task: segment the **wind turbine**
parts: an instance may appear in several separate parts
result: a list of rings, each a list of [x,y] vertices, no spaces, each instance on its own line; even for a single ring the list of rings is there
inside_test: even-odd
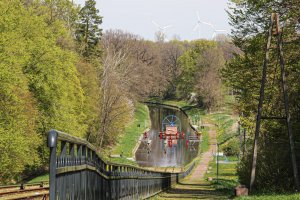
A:
[[[214,25],[212,23],[202,22],[200,22],[209,26],[210,26],[213,31],[212,38],[213,39],[214,39],[218,32],[225,32],[228,30],[220,29],[216,29]]]
[[[199,39],[201,36],[201,24],[207,25],[212,29],[213,29],[214,32],[213,33],[212,38],[214,38],[217,32],[226,31],[224,30],[219,30],[215,29],[214,25],[213,24],[209,22],[201,21],[200,17],[199,12],[195,13],[197,14],[197,23],[194,28],[193,31],[195,32],[198,28]]]
[[[166,35],[166,29],[170,28],[171,26],[172,28],[172,25],[160,26],[159,24],[152,20],[152,22],[157,28],[159,32],[159,36],[162,38],[164,38]]]
[[[222,29],[217,29],[213,28],[214,32],[213,31],[212,39],[214,39],[218,32],[226,32],[226,30]]]
[[[198,36],[200,39],[201,35],[201,24],[206,24],[206,22],[201,21],[200,17],[199,12],[195,13],[197,14],[197,22],[193,30],[194,33],[198,28]]]

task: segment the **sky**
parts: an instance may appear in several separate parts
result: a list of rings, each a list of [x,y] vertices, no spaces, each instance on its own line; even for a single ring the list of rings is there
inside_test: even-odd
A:
[[[103,17],[102,29],[105,31],[111,29],[121,29],[128,32],[139,35],[148,40],[154,40],[154,36],[158,29],[151,21],[155,21],[158,25],[162,26],[173,25],[165,31],[167,39],[172,39],[176,35],[182,40],[192,40],[202,38],[211,39],[214,32],[210,26],[202,24],[200,26],[200,35],[198,31],[192,31],[197,23],[197,12],[199,12],[199,16],[202,21],[208,22],[214,25],[216,29],[223,29],[230,33],[230,26],[228,23],[228,17],[225,10],[228,6],[228,0],[96,0],[96,7],[100,10],[99,14]],[[75,0],[76,4],[84,5],[84,0]]]

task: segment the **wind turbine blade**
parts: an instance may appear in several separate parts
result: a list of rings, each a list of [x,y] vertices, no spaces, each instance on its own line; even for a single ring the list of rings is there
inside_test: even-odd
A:
[[[168,26],[164,26],[163,29],[166,29],[172,27],[172,25],[166,25]]]
[[[156,22],[152,20],[152,23],[159,28],[160,27]]]
[[[199,26],[199,24],[197,23],[193,30],[194,31],[196,31]]]
[[[217,29],[219,30],[215,30],[215,31],[220,32],[226,32],[228,30]]]
[[[198,10],[196,14],[197,14],[198,21],[202,21],[200,19],[199,11]]]
[[[199,26],[199,24],[197,23],[194,28],[193,31],[196,31]]]
[[[210,23],[201,21],[201,23],[209,26],[213,29],[214,29],[214,26]]]
[[[212,35],[212,39],[214,39],[216,35],[216,33],[215,31]]]

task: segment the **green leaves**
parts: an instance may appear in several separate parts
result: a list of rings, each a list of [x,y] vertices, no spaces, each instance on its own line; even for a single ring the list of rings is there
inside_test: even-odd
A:
[[[190,42],[190,47],[186,51],[179,59],[180,72],[179,79],[177,83],[177,97],[181,99],[186,99],[190,97],[191,93],[195,93],[198,98],[198,102],[204,106],[209,109],[217,107],[220,101],[220,98],[222,98],[221,91],[222,86],[221,81],[219,74],[219,70],[223,67],[225,61],[223,55],[222,46],[218,46],[218,43],[214,41],[200,40]]]
[[[13,1],[5,0],[0,3],[1,16],[0,27],[0,108],[0,182],[11,181],[21,173],[28,167],[41,167],[41,162],[48,162],[40,159],[39,152],[40,149],[46,148],[42,141],[46,139],[46,132],[52,128],[64,131],[77,136],[84,137],[86,133],[87,127],[85,123],[86,116],[83,112],[85,99],[76,66],[78,59],[76,53],[70,51],[68,47],[72,46],[69,39],[68,32],[61,21],[57,18],[48,23],[47,12],[43,13],[43,5],[30,4],[26,7],[19,1]],[[64,41],[63,46],[61,41]]]
[[[79,20],[77,24],[76,34],[76,38],[79,43],[82,54],[86,57],[99,54],[97,47],[97,44],[98,46],[100,39],[101,34],[102,36],[102,29],[100,29],[99,25],[102,24],[102,17],[98,14],[99,10],[95,8],[96,4],[96,0],[88,0],[86,1],[85,2],[85,6],[80,10],[79,15]]]
[[[263,63],[265,55],[266,39],[266,34],[269,27],[269,23],[272,11],[280,14],[280,20],[282,25],[284,24],[283,32],[284,50],[284,55],[286,62],[287,81],[290,101],[290,111],[292,116],[293,132],[299,132],[299,76],[298,69],[300,69],[299,62],[299,35],[296,31],[297,18],[299,11],[300,2],[291,0],[283,1],[255,1],[249,0],[237,4],[232,8],[231,23],[234,27],[233,34],[234,43],[243,51],[243,55],[238,55],[222,70],[223,78],[228,85],[234,89],[238,102],[237,108],[241,116],[241,124],[246,128],[249,135],[247,143],[249,150],[242,160],[239,170],[239,175],[243,183],[249,183],[249,171],[251,163],[252,141],[255,123]],[[257,188],[270,188],[291,189],[292,179],[291,163],[289,153],[286,125],[284,120],[263,120],[260,133],[257,183]],[[267,70],[267,79],[265,91],[265,98],[263,108],[263,116],[284,116],[282,89],[280,78],[280,69],[278,64],[277,37],[273,38],[270,53],[270,58]],[[300,139],[296,134],[296,142]]]

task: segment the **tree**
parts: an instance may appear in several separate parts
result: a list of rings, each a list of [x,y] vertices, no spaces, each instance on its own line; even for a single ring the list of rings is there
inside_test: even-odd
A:
[[[0,58],[0,79],[1,83],[0,90],[0,104],[1,108],[0,115],[0,182],[8,182],[13,181],[27,169],[32,169],[43,168],[48,161],[47,152],[47,148],[45,144],[46,138],[46,133],[52,128],[64,131],[76,136],[85,137],[87,126],[85,113],[83,112],[85,99],[84,95],[76,67],[78,60],[76,52],[71,51],[72,48],[68,48],[70,41],[70,33],[63,24],[67,22],[57,18],[49,24],[49,20],[48,12],[44,12],[46,5],[35,1],[27,1],[23,5],[23,1],[13,1],[5,0],[0,3],[0,14],[1,18],[0,25],[0,41],[1,45]]]
[[[156,32],[155,33],[154,37],[156,42],[160,43],[164,43],[166,39],[167,36],[165,35],[167,34],[163,33],[165,32],[160,30]]]
[[[110,51],[124,54],[126,58],[118,68],[119,73],[122,78],[124,86],[125,84],[130,97],[137,100],[142,100],[147,98],[152,95],[153,96],[162,96],[165,90],[165,86],[167,85],[165,76],[163,76],[163,70],[161,65],[160,48],[163,48],[160,44],[149,41],[144,40],[138,36],[119,30],[110,30],[104,34],[102,42],[104,46],[110,45]]]
[[[300,130],[299,123],[299,72],[300,67],[299,60],[299,54],[294,53],[299,51],[299,36],[298,29],[299,9],[300,2],[291,0],[283,1],[249,1],[237,1],[234,5],[229,13],[231,19],[231,23],[234,28],[233,32],[233,41],[243,52],[228,63],[226,67],[223,71],[223,77],[228,86],[232,87],[236,92],[239,112],[244,114],[241,118],[242,125],[247,128],[250,137],[246,144],[252,144],[257,108],[262,69],[265,51],[266,35],[269,25],[270,17],[272,12],[277,12],[280,16],[280,21],[285,21],[285,25],[283,30],[284,52],[286,63],[287,82],[289,90],[290,106],[294,132]],[[262,122],[258,148],[258,158],[256,179],[255,186],[260,189],[271,188],[290,190],[294,188],[289,146],[285,120],[265,120]],[[277,66],[278,60],[278,53],[274,44],[270,51],[270,61],[267,70],[267,81],[265,91],[265,98],[263,116],[284,116],[281,85],[280,78],[280,71]],[[241,181],[246,184],[249,184],[250,168],[252,157],[251,151],[247,151],[238,170]],[[296,142],[300,139],[298,135],[295,136]],[[298,142],[295,147],[298,148]],[[247,147],[251,149],[252,145]]]
[[[200,70],[201,72],[200,66],[201,65],[197,66],[197,61],[200,56],[208,49],[213,47],[216,46],[216,43],[212,41],[200,40],[195,41],[191,42],[190,47],[179,59],[179,63],[181,70],[181,72],[179,76],[179,80],[177,83],[177,97],[183,99],[187,99],[195,90],[194,86],[197,81],[197,76],[194,75]]]
[[[123,84],[123,80],[118,71],[119,66],[123,63],[126,58],[122,51],[116,52],[110,50],[110,45],[106,44],[109,46],[105,46],[106,52],[103,62],[103,71],[101,75],[101,85],[100,89],[101,93],[100,116],[100,127],[98,133],[91,139],[100,149],[104,146],[113,144],[116,142],[116,138],[124,131],[126,125],[132,117],[133,113],[133,105],[131,100],[127,96],[126,89],[127,91],[126,85]]]
[[[219,48],[215,47],[204,51],[202,55],[198,58],[197,63],[197,68],[199,69],[196,73],[197,80],[195,84],[195,90],[197,93],[198,98],[201,102],[210,112],[212,108],[216,108],[220,106],[224,95],[223,94],[222,82],[220,74],[220,70],[224,67],[225,63],[224,59],[222,55],[222,51]]]
[[[161,67],[163,71],[163,75],[168,83],[164,96],[166,98],[175,98],[176,96],[176,87],[180,73],[181,73],[180,65],[179,64],[179,60],[182,55],[184,51],[184,47],[182,43],[178,41],[171,41],[173,42],[166,43],[162,45],[160,45],[161,47],[161,51],[160,55],[161,59]]]
[[[99,27],[102,23],[102,17],[98,14],[99,10],[95,8],[96,4],[96,0],[88,0],[86,1],[85,2],[85,6],[80,10],[79,15],[79,19],[77,29],[75,33],[77,41],[79,42],[80,48],[83,56],[88,57],[94,55],[99,55],[99,51],[98,46],[102,33],[102,29]]]
[[[38,113],[35,100],[29,90],[27,77],[23,73],[22,67],[27,63],[30,55],[28,51],[24,37],[25,33],[28,32],[27,25],[32,19],[23,8],[20,2],[4,0],[0,4],[0,10],[5,12],[0,13],[1,20],[0,23],[0,41],[1,45],[0,58],[0,131],[0,183],[8,183],[15,179],[28,166],[40,166],[40,161],[38,154],[38,148],[41,144],[41,136],[38,134],[36,121],[38,117]]]

